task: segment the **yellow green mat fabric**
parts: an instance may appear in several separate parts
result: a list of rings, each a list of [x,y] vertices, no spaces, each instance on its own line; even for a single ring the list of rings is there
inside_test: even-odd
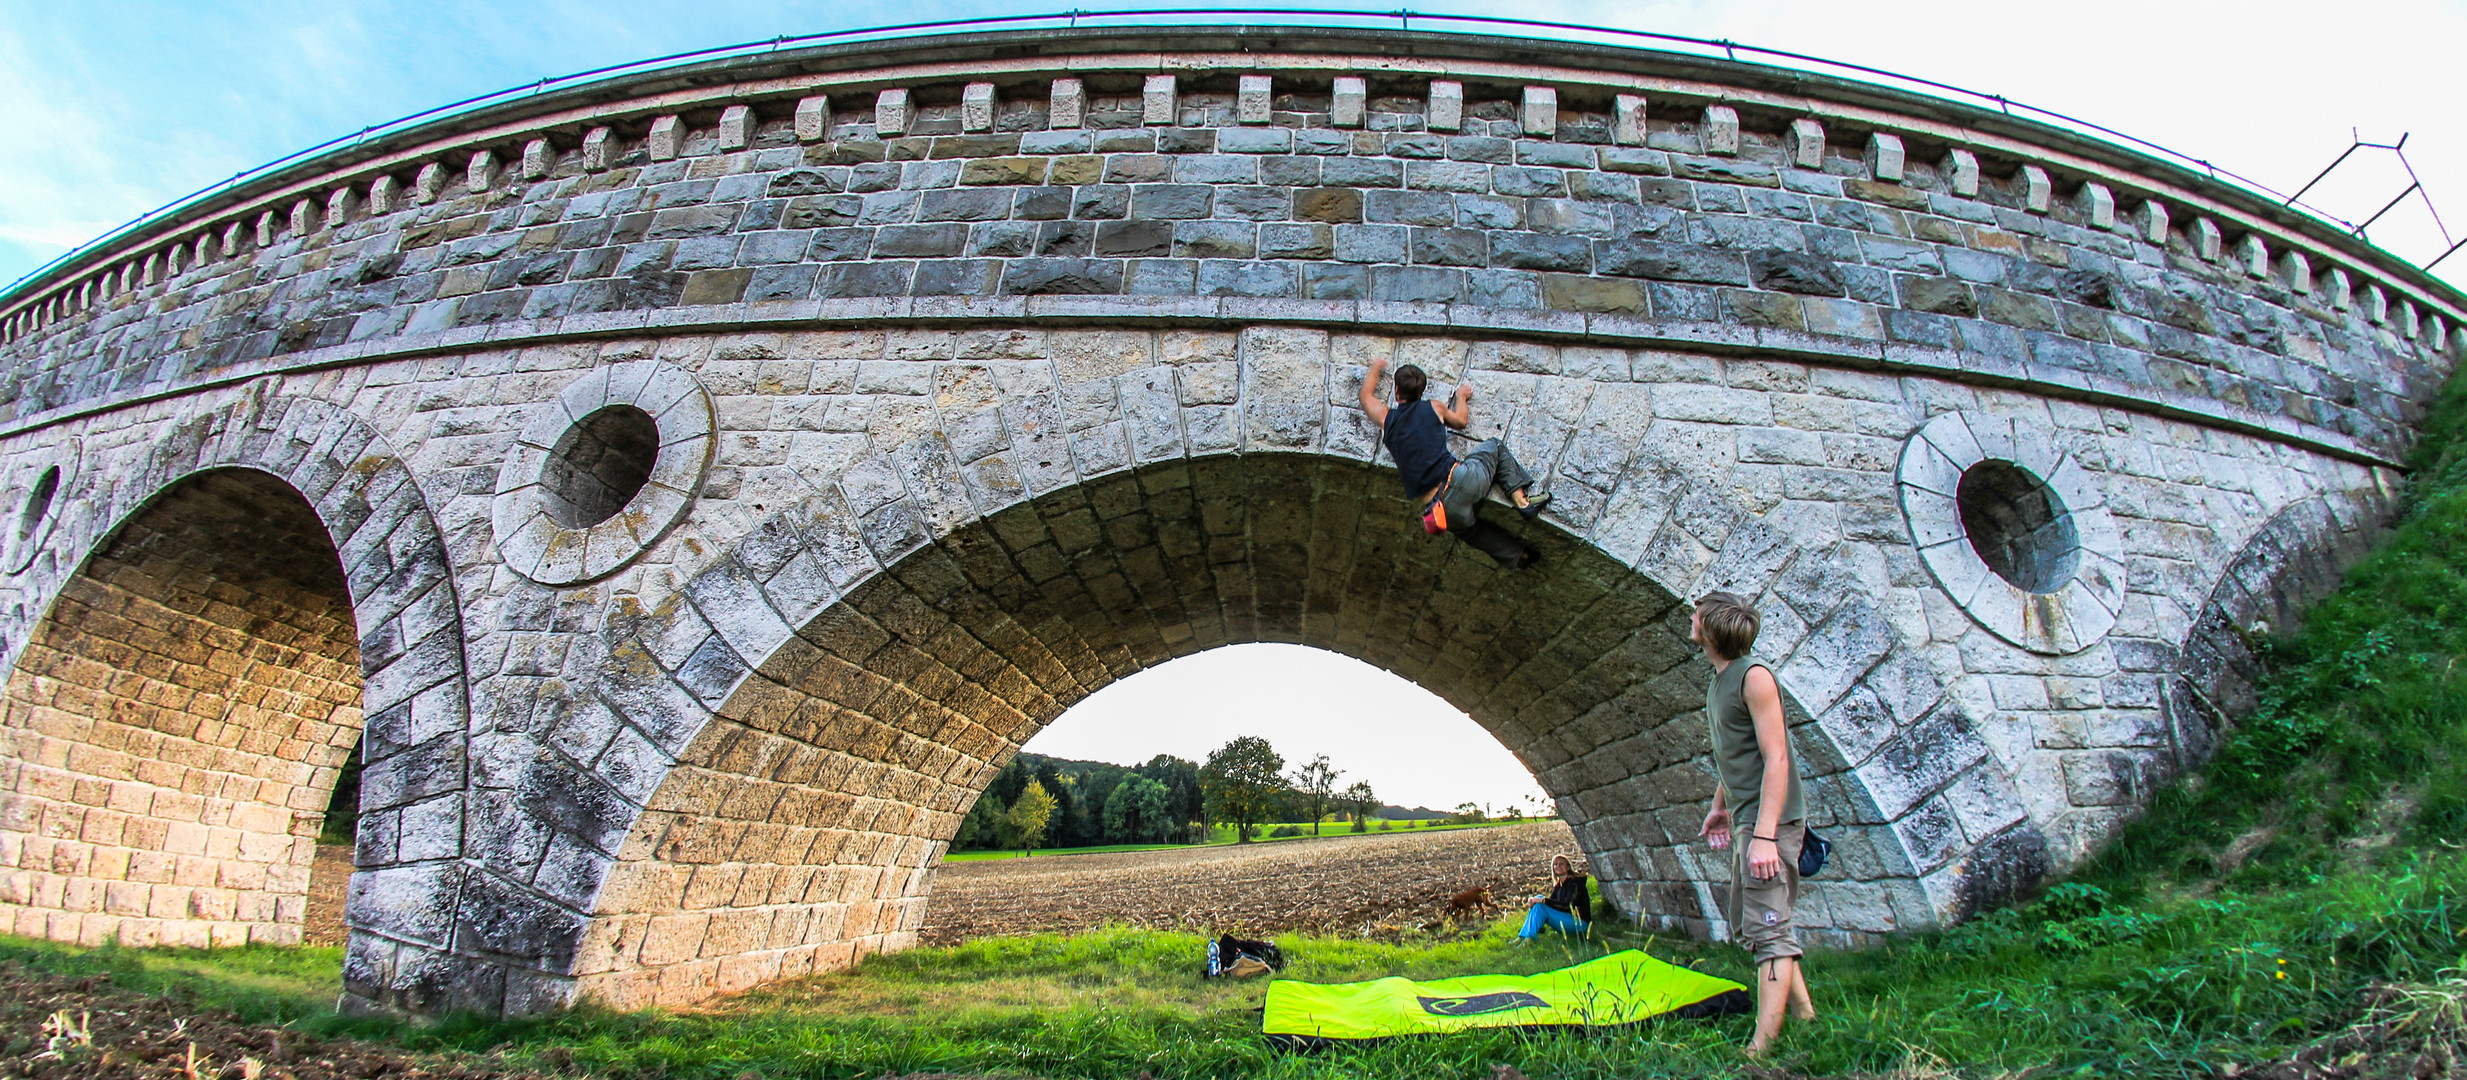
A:
[[[1691,1016],[1743,1010],[1749,1005],[1745,986],[1660,961],[1640,951],[1628,950],[1568,968],[1528,976],[1476,975],[1421,983],[1399,977],[1347,984],[1314,984],[1280,979],[1268,988],[1262,1032],[1277,1044],[1308,1046],[1332,1040],[1363,1040],[1498,1027],[1599,1026],[1630,1024],[1673,1013]]]

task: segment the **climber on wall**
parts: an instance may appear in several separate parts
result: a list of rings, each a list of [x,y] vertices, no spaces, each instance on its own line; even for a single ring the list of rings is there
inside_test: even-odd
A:
[[[1520,513],[1530,521],[1550,500],[1549,494],[1533,495],[1529,490],[1534,481],[1496,437],[1479,443],[1460,461],[1447,450],[1446,428],[1465,429],[1470,421],[1471,386],[1460,383],[1450,406],[1423,400],[1428,378],[1418,366],[1407,364],[1396,369],[1394,382],[1397,402],[1392,408],[1379,400],[1375,391],[1387,364],[1385,360],[1373,360],[1358,391],[1361,408],[1382,431],[1382,441],[1398,465],[1403,485],[1422,517],[1425,532],[1446,531],[1509,568],[1528,567],[1539,561],[1539,553],[1499,526],[1479,520],[1476,508],[1494,483],[1506,491]]]

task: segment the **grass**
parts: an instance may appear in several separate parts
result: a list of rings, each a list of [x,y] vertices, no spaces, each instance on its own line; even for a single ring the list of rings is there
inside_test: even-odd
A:
[[[1211,826],[1212,837],[1206,844],[1140,844],[1106,845],[1037,850],[1032,852],[1012,850],[978,850],[951,852],[944,856],[945,862],[971,862],[1026,857],[1039,857],[1167,850],[1197,847],[1228,846],[1237,843],[1231,826]],[[1499,819],[1469,823],[1434,824],[1407,829],[1401,827],[1384,833],[1375,826],[1361,833],[1353,833],[1350,822],[1326,822],[1316,837],[1306,832],[1300,836],[1276,837],[1255,834],[1248,843],[1259,844],[1301,839],[1328,838],[1343,836],[1389,836],[1506,826],[1555,819],[1538,817],[1513,820]],[[1263,834],[1275,826],[1262,826],[1258,831]]]
[[[0,954],[70,973],[106,973],[123,983],[324,1031],[351,1030],[425,1049],[493,1052],[508,1062],[566,1062],[599,1075],[706,1079],[875,1076],[918,1071],[1019,1072],[1041,1076],[1484,1077],[1499,1063],[1540,1078],[1737,1075],[1746,1019],[1669,1023],[1607,1036],[1494,1033],[1395,1042],[1307,1057],[1272,1054],[1258,1040],[1256,1009],[1266,983],[1201,980],[1197,971],[1205,940],[1197,935],[1113,928],[1081,934],[1010,937],[873,958],[859,970],[806,979],[684,1014],[581,1012],[537,1023],[452,1022],[423,1028],[338,1019],[329,1012],[335,950],[90,951],[11,941]],[[1872,952],[1816,957],[1811,968],[1825,1017],[1788,1035],[1778,1064],[1814,1074],[1890,1071],[1914,1061],[1947,1060],[1984,1074],[2038,1067],[2088,1075],[2202,1076],[2221,1063],[2277,1057],[2341,1022],[2381,981],[2430,982],[2461,961],[2456,899],[2467,880],[2467,858],[2446,853],[2333,872],[2315,884],[2252,895],[2182,896],[2127,905],[2083,884],[1942,934],[1913,937]],[[1745,982],[1746,960],[1732,949],[1625,935],[1512,947],[1512,919],[1466,937],[1386,943],[1288,935],[1279,940],[1293,964],[1284,976],[1324,982],[1548,970],[1627,946]]]
[[[2408,1007],[2445,1032],[2467,1026],[2467,922],[2460,910],[2467,893],[2467,705],[2457,664],[2467,640],[2467,382],[2454,381],[2435,410],[2413,463],[2411,501],[2394,536],[2290,637],[2262,643],[2271,667],[2258,712],[2227,735],[2211,765],[2160,794],[2151,811],[2072,878],[2035,899],[1940,933],[1910,935],[1868,952],[1814,956],[1809,970],[1823,1017],[1786,1035],[1775,1064],[1804,1073],[1994,1074],[2211,1077],[2228,1064],[2279,1059],[2366,1016]],[[311,1026],[345,1026],[419,1047],[497,1051],[510,1061],[564,1062],[600,1075],[705,1080],[848,1077],[931,1070],[1080,1077],[1486,1077],[1502,1063],[1536,1077],[1738,1076],[1746,1019],[1664,1024],[1612,1035],[1487,1033],[1394,1042],[1305,1057],[1271,1054],[1259,1039],[1255,1008],[1265,984],[1200,980],[1201,939],[1194,935],[1110,928],[1092,933],[1005,938],[868,959],[860,969],[792,983],[685,1014],[579,1012],[531,1024],[460,1021],[417,1027],[345,1022],[317,1004],[334,984],[335,950],[120,951],[5,942],[0,956]],[[1545,970],[1628,945],[1743,982],[1748,966],[1736,950],[1626,936],[1513,948],[1509,919],[1468,936],[1387,943],[1287,935],[1288,977],[1325,981]]]

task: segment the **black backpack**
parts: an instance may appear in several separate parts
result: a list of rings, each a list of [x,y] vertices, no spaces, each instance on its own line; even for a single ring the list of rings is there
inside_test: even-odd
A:
[[[1207,945],[1205,977],[1218,977],[1226,973],[1239,960],[1246,957],[1264,964],[1270,971],[1281,970],[1285,963],[1279,947],[1269,942],[1222,936]]]

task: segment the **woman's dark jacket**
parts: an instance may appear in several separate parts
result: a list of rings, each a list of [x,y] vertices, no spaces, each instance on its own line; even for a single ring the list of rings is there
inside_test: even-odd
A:
[[[1579,873],[1571,875],[1555,886],[1544,902],[1551,908],[1574,915],[1579,921],[1591,922],[1591,913],[1587,875]]]

